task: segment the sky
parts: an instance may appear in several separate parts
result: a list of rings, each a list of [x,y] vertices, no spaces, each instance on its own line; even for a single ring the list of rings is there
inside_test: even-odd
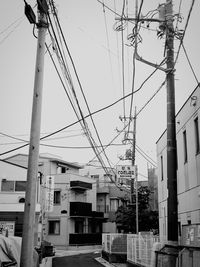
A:
[[[91,113],[99,110],[115,102],[132,91],[133,71],[133,56],[134,48],[127,38],[132,32],[134,25],[132,21],[124,23],[123,37],[124,43],[124,55],[122,59],[122,31],[117,31],[119,24],[118,17],[114,13],[122,14],[123,0],[104,0],[105,8],[98,0],[54,0],[62,30]],[[1,2],[0,17],[0,69],[1,73],[0,106],[0,158],[2,159],[18,153],[28,153],[28,147],[7,153],[25,143],[16,139],[29,140],[30,130],[37,44],[37,29],[33,30],[33,25],[29,23],[24,14],[24,1],[9,0]],[[147,179],[147,166],[154,166],[141,155],[141,150],[156,163],[156,143],[166,128],[166,85],[150,100],[165,79],[165,72],[158,70],[154,74],[134,96],[133,100],[132,117],[135,109],[139,112],[145,106],[136,119],[136,141],[137,149],[135,162],[138,166],[139,180]],[[175,69],[175,94],[176,112],[180,109],[197,85],[197,81],[200,75],[199,60],[199,49],[200,37],[198,33],[200,6],[199,1],[195,1],[190,15],[183,42],[187,56],[182,48],[180,51]],[[54,132],[77,121],[77,118],[72,108],[47,51],[45,52],[41,131],[41,136]],[[105,151],[109,162],[112,166],[130,164],[130,162],[119,160],[125,156],[125,151],[133,146],[129,143],[123,145],[124,133],[118,134],[123,130],[124,122],[120,120],[120,116],[130,117],[130,96],[120,102],[93,115],[93,119],[102,144],[107,146],[114,139],[113,143]],[[95,159],[95,155],[79,123],[61,132],[41,141],[40,153],[49,153],[70,162],[91,163]],[[148,25],[146,23],[142,24],[139,32],[141,42],[138,43],[138,53],[142,58],[158,65],[164,58],[165,38],[159,39],[157,35],[158,23],[153,22]],[[174,23],[180,31],[184,29],[193,0],[176,0],[174,4]],[[134,90],[138,90],[143,81],[156,69],[139,61],[135,61],[135,69]],[[88,115],[88,110],[84,101],[69,58],[66,56],[70,72],[74,83],[74,87],[84,116]],[[165,2],[156,0],[150,1],[144,0],[141,13],[144,17],[157,9],[158,5]],[[124,12],[131,18],[135,18],[135,1],[126,0]],[[87,123],[95,143],[99,145],[99,141],[90,118],[86,118]],[[52,48],[52,39],[47,32],[46,42],[57,65],[59,67],[56,55]],[[26,2],[31,5],[37,15],[36,1],[31,0]],[[180,41],[175,39],[175,58]],[[180,12],[181,18],[177,25],[177,16]],[[102,155],[104,162],[108,165],[106,158]],[[122,72],[122,62],[124,62],[124,72]],[[56,147],[49,147],[45,145],[58,146]],[[133,130],[132,123],[129,130]],[[154,18],[159,18],[157,13]]]

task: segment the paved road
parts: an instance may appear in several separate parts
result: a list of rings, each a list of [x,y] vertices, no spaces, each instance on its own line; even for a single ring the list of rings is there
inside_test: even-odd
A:
[[[52,263],[52,267],[102,267],[102,264],[101,264],[94,259],[95,258],[100,257],[100,253],[89,253],[85,254],[80,254],[71,256],[57,257],[53,258]]]

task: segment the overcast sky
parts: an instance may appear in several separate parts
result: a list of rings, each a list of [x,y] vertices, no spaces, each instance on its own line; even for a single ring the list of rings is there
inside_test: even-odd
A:
[[[122,0],[103,0],[110,10],[96,0],[54,0],[61,26],[87,101],[91,112],[94,112],[113,103],[123,97],[122,54],[122,31],[115,31],[118,26],[116,16],[111,10],[122,14]],[[1,2],[0,17],[0,69],[1,73],[0,108],[0,133],[0,154],[24,144],[19,141],[4,135],[9,135],[15,138],[29,140],[31,117],[37,39],[33,35],[33,25],[29,23],[24,14],[24,1],[9,0]],[[46,53],[43,92],[41,136],[58,130],[76,121],[77,119],[55,70],[48,53]],[[164,86],[138,116],[137,121],[137,146],[156,162],[156,142],[166,127],[166,87]],[[40,145],[40,153],[50,153],[56,155],[69,162],[87,163],[95,157],[86,137],[80,125],[77,124],[46,140],[41,141],[41,144],[60,146],[59,149]],[[118,116],[124,116],[124,102],[120,101],[119,103],[94,115],[93,119],[103,145],[109,144],[118,133],[116,129],[122,130],[124,125]],[[154,63],[160,63],[164,58],[165,39],[158,39],[156,29],[160,26],[156,23],[151,23],[148,28],[144,22],[140,31],[141,41],[138,45],[138,52],[141,57]],[[197,82],[182,48],[175,69],[176,111],[179,110],[196,86]],[[184,39],[184,46],[196,77],[200,77],[199,58],[199,24],[200,4],[197,0],[192,9]],[[126,38],[132,31],[134,24],[130,22],[124,25],[123,37],[124,41],[124,89],[125,95],[131,92],[132,88],[133,66],[133,53],[134,49]],[[156,92],[165,78],[165,72],[157,71],[134,97],[133,114],[135,106],[138,112]],[[121,134],[113,143],[118,145],[107,147],[106,153],[112,165],[125,164],[118,159],[132,146],[129,144],[121,146],[125,134]],[[174,4],[174,14],[177,14],[180,6],[182,20],[178,24],[178,30],[183,30],[193,1],[186,0],[180,1],[176,0]],[[135,65],[135,91],[142,83],[154,69],[146,64],[137,61]],[[139,179],[145,179],[147,166],[147,161],[136,150],[136,163],[140,172]],[[89,113],[80,94],[80,89],[76,81],[70,61],[68,60],[69,68],[74,81],[75,87],[84,116]],[[144,17],[148,12],[157,9],[159,4],[166,1],[144,1],[141,13]],[[135,16],[134,0],[128,1],[124,12],[131,17]],[[90,119],[86,119],[94,140],[99,144],[99,142]],[[28,153],[28,149],[24,148],[11,153],[1,155],[2,159],[17,153]],[[130,111],[130,97],[125,100],[125,114],[128,118]],[[36,1],[30,0],[26,3],[30,3],[37,15]],[[50,46],[50,52],[57,63],[57,57]],[[46,39],[48,45],[52,44],[48,33]],[[179,42],[175,39],[175,57]],[[37,35],[37,28],[34,33]]]

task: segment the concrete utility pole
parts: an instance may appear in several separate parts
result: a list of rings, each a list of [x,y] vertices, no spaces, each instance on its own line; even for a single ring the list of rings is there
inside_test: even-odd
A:
[[[133,140],[132,157],[132,166],[135,166],[135,157],[136,141],[136,107],[135,109],[134,121],[133,132]],[[135,179],[135,186],[136,202],[136,233],[137,235],[139,230],[138,219],[138,190],[137,175],[137,171],[136,169]],[[131,181],[131,202],[133,205],[133,201],[134,185],[134,181],[132,178]]]
[[[35,230],[35,219],[36,197],[36,186],[38,175],[38,165],[39,149],[40,133],[41,117],[42,95],[43,79],[44,65],[45,43],[45,39],[46,31],[48,26],[46,18],[46,14],[38,6],[38,11],[39,17],[37,27],[38,25],[38,39],[35,72],[34,91],[33,95],[32,118],[31,125],[30,142],[29,151],[28,166],[27,179],[26,190],[25,205],[23,227],[23,231],[21,252],[21,256],[20,267],[33,267],[34,236]]]
[[[177,168],[176,135],[175,112],[175,97],[174,74],[174,36],[173,19],[172,4],[172,0],[166,0],[166,39],[167,65],[167,69],[169,69],[166,76],[167,80],[167,176],[168,198],[167,202],[168,206],[168,240],[178,242],[178,217],[177,213],[178,208],[177,191]]]
[[[124,20],[136,21],[136,23],[140,21],[159,22],[162,26],[161,31],[166,33],[166,43],[167,63],[166,61],[167,68],[165,69],[159,65],[145,60],[137,54],[137,51],[135,50],[136,55],[136,59],[144,63],[161,70],[166,72],[167,90],[167,179],[168,195],[167,204],[168,216],[167,214],[168,222],[167,224],[168,228],[168,241],[178,242],[178,210],[177,187],[177,162],[176,139],[175,111],[175,97],[174,74],[174,39],[173,16],[173,5],[172,0],[166,0],[166,3],[161,5],[164,5],[164,9],[162,9],[161,19],[153,19],[141,18],[137,16],[137,14],[135,18],[119,18],[119,20],[123,19]],[[136,15],[137,13],[137,0],[136,1]]]
[[[132,150],[132,154],[131,163],[133,167],[135,164],[135,154],[136,138],[136,112],[135,110],[135,114],[133,122],[133,141]],[[133,199],[134,187],[134,181],[135,180],[131,179],[131,203],[133,203]]]

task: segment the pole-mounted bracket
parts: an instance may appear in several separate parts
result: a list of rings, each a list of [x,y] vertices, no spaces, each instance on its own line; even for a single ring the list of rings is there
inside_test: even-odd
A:
[[[165,72],[169,72],[171,70],[167,69],[166,69],[157,64],[151,62],[144,59],[140,56],[139,55],[136,51],[135,57],[136,59],[146,64],[156,68],[157,69],[158,69]]]
[[[48,22],[40,21],[37,23],[37,28],[48,28],[49,25]]]

